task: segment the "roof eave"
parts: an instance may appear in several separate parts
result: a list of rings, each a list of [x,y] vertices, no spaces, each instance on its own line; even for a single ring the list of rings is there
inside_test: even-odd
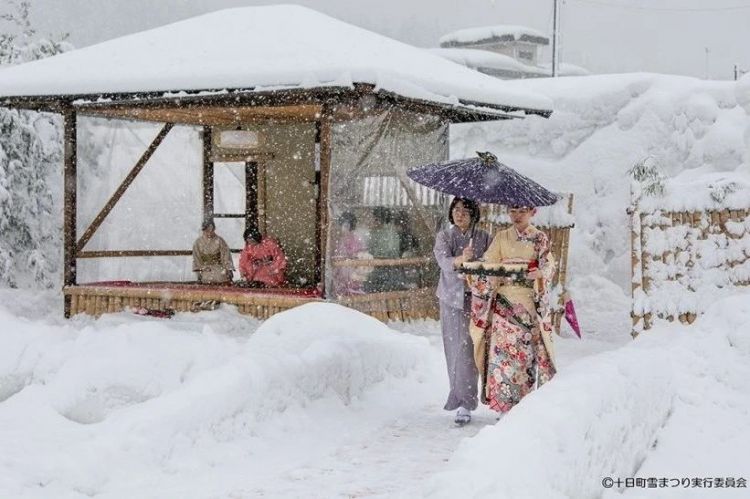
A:
[[[60,113],[72,108],[82,112],[88,109],[128,107],[153,107],[169,105],[227,104],[250,106],[257,105],[275,105],[335,102],[342,98],[373,94],[384,100],[395,102],[420,110],[444,115],[450,122],[457,123],[519,118],[519,113],[549,117],[551,110],[515,107],[460,100],[458,104],[444,103],[407,97],[391,92],[376,89],[372,84],[355,83],[351,86],[329,86],[306,88],[293,87],[287,88],[263,89],[250,88],[158,91],[69,95],[27,96],[0,97],[0,107],[14,108],[27,110]]]

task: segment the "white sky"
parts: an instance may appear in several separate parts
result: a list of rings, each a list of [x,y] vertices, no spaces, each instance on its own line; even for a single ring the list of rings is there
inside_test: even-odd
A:
[[[750,0],[563,0],[562,5],[561,55],[563,61],[581,65],[601,73],[644,71],[727,79],[733,78],[733,67],[736,62],[747,71],[750,67]],[[457,29],[495,24],[522,24],[551,34],[553,0],[299,0],[295,3],[310,7],[348,22],[421,47],[435,47],[441,35]],[[40,32],[70,32],[70,42],[79,47],[221,8],[282,3],[265,0],[31,0],[34,24]],[[10,0],[0,0],[1,6]],[[549,60],[549,49],[544,58]]]

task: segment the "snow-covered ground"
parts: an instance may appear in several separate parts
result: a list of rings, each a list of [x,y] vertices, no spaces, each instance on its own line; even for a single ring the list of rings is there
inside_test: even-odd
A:
[[[0,311],[4,347],[0,356],[0,445],[4,450],[0,465],[0,497],[329,497],[392,496],[418,487],[423,477],[451,467],[450,456],[461,440],[496,422],[490,411],[481,410],[470,427],[453,428],[452,415],[442,410],[447,383],[438,324],[432,321],[386,326],[362,314],[335,305],[313,304],[280,314],[260,325],[228,308],[197,315],[181,314],[170,320],[149,320],[126,312],[94,320],[82,316],[66,322],[59,318],[60,298],[55,292],[42,295],[5,290]],[[580,353],[570,339],[561,342],[563,365],[572,363]],[[587,350],[600,351],[617,345],[591,338]],[[51,311],[46,317],[39,317],[38,310]]]
[[[455,127],[451,135],[454,158],[489,149],[510,165],[542,182],[576,194],[576,226],[572,233],[569,278],[585,337],[558,339],[561,372],[497,423],[489,411],[480,409],[471,425],[456,429],[442,407],[447,384],[438,323],[383,324],[352,311],[328,304],[303,306],[260,323],[227,308],[164,320],[147,319],[127,313],[63,321],[60,294],[0,289],[0,497],[160,497],[233,498],[258,497],[459,497],[538,498],[651,497],[749,497],[745,489],[643,488],[604,489],[604,478],[749,478],[750,409],[750,295],[741,290],[715,303],[690,327],[663,324],[631,341],[627,170],[646,155],[655,156],[667,175],[688,178],[706,173],[748,171],[744,134],[750,119],[738,102],[735,84],[656,75],[636,74],[526,81],[521,84],[554,100],[556,112],[551,118]],[[136,154],[150,132],[145,126],[119,136],[123,150]],[[92,177],[82,192],[107,194],[112,187]],[[125,204],[110,223],[126,223],[133,215]],[[122,169],[133,163],[116,154],[108,163]],[[155,156],[150,173],[156,175],[166,161]],[[81,200],[91,216],[100,203]],[[94,280],[106,269],[85,269]]]
[[[387,326],[357,312],[331,304],[310,304],[278,315],[261,324],[226,308],[196,315],[179,314],[170,320],[154,320],[123,312],[95,320],[82,317],[66,322],[59,318],[59,295],[3,291],[0,321],[4,326],[0,361],[0,497],[320,497],[603,497],[603,477],[747,477],[749,469],[740,457],[750,442],[746,429],[750,412],[750,337],[750,300],[741,294],[718,303],[692,327],[661,326],[631,342],[624,331],[602,329],[583,339],[559,339],[560,374],[497,423],[493,413],[481,408],[471,425],[457,429],[441,406],[447,385],[438,324],[431,321]],[[685,497],[685,490],[661,491],[649,497]]]

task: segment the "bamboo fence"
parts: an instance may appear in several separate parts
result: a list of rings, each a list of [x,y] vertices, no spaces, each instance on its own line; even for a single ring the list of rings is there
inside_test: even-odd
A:
[[[727,241],[750,238],[750,226],[747,222],[750,218],[750,209],[691,211],[656,211],[648,213],[640,212],[637,205],[629,211],[631,218],[631,289],[633,301],[632,316],[632,335],[637,336],[640,332],[651,328],[656,318],[672,321],[676,319],[685,324],[692,324],[700,314],[699,310],[672,311],[658,310],[649,302],[649,298],[659,283],[656,279],[675,281],[681,285],[687,294],[694,291],[685,279],[687,273],[703,272],[704,266],[700,264],[701,254],[696,243],[718,236],[724,236]],[[714,267],[726,273],[750,260],[750,253],[746,248],[741,253],[727,259]],[[653,255],[647,249],[649,235],[657,236],[656,232],[662,232],[665,240],[672,242],[662,252]],[[666,276],[656,277],[653,271],[655,267],[664,263],[674,265],[675,271]],[[686,236],[677,240],[666,237],[666,231],[671,228],[683,228]],[[750,280],[733,280],[727,277],[727,282],[735,286],[750,286]],[[733,231],[728,226],[728,222],[734,222]],[[736,227],[742,227],[743,231],[738,231]]]

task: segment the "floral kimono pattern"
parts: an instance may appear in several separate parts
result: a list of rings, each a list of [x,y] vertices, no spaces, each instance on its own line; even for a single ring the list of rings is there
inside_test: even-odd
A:
[[[493,287],[490,280],[486,278],[473,279],[471,283],[472,295],[472,308],[470,328],[475,347],[475,360],[482,377],[482,402],[499,412],[507,412],[535,387],[549,381],[556,372],[554,362],[551,337],[552,327],[549,306],[549,289],[554,270],[554,263],[549,248],[549,240],[545,233],[531,227],[521,235],[512,227],[507,230],[499,232],[485,256],[486,262],[527,261],[528,271],[539,270],[541,277],[533,281],[533,285],[520,285],[516,284]]]

